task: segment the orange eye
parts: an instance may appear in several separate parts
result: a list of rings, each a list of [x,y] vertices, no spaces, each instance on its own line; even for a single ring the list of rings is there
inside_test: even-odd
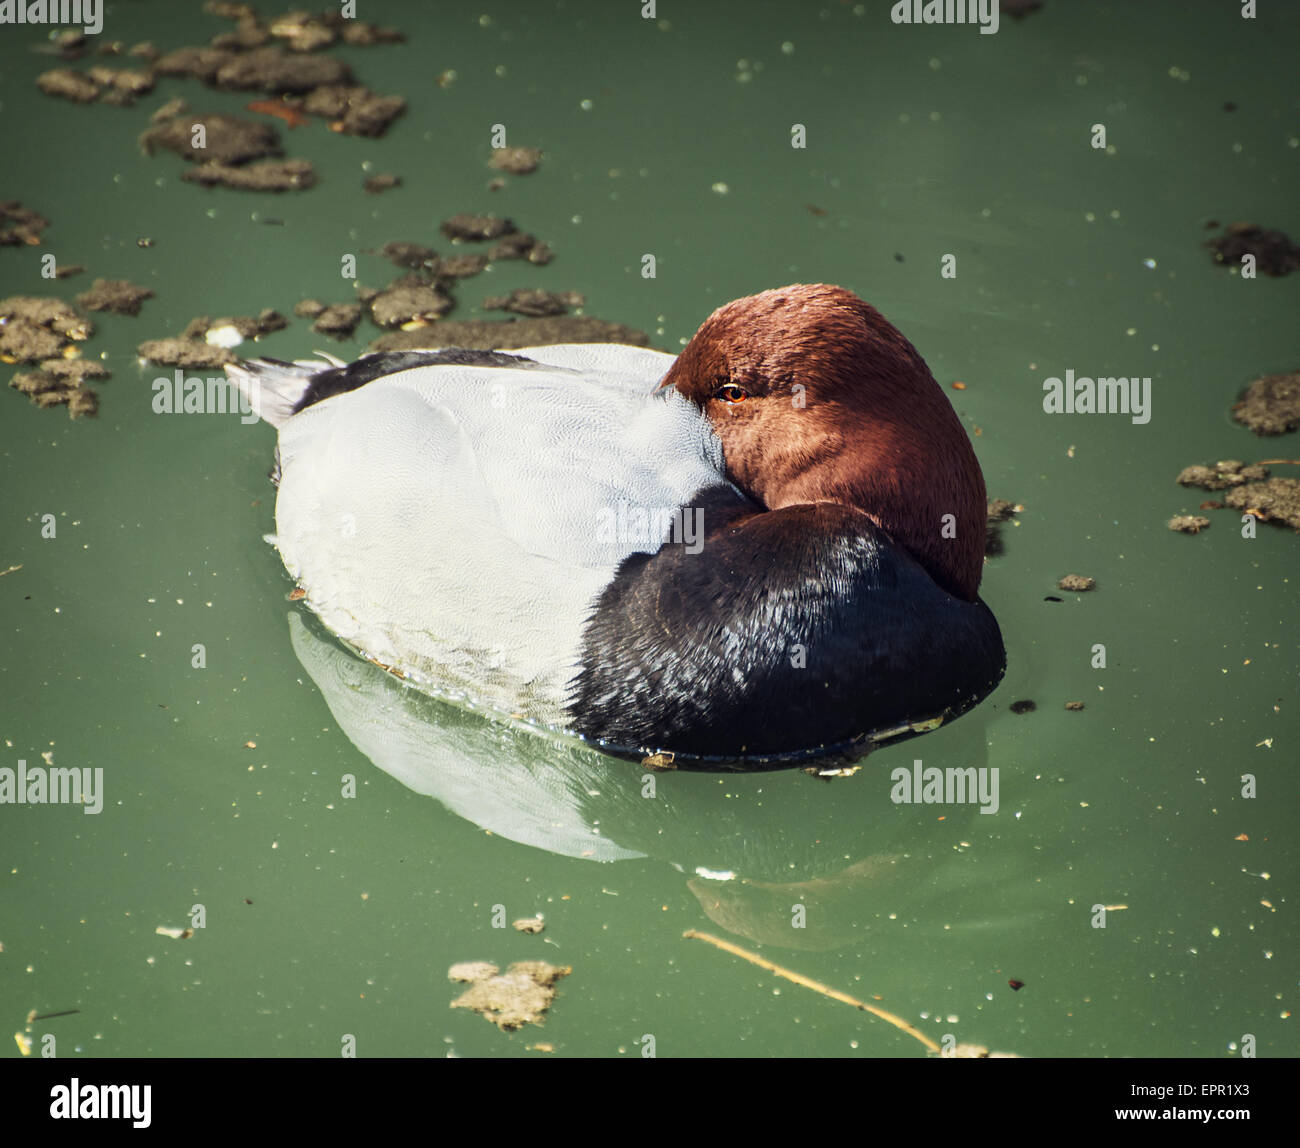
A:
[[[749,396],[747,391],[742,387],[733,383],[728,383],[718,388],[714,396],[723,402],[734,404],[742,402]]]

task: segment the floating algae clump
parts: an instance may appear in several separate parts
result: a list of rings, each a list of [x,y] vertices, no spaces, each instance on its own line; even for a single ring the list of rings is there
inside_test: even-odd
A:
[[[572,972],[571,966],[554,966],[544,961],[531,960],[512,963],[504,973],[498,973],[496,967],[486,962],[465,962],[452,966],[448,973],[449,979],[472,982],[470,987],[451,1004],[451,1008],[469,1008],[480,1013],[504,1031],[513,1031],[528,1023],[541,1023],[556,994],[555,983]]]

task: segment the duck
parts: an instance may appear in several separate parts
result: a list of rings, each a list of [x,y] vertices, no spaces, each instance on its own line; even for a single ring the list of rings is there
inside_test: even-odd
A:
[[[1005,672],[1006,654],[997,620],[978,594],[984,563],[986,493],[978,459],[954,409],[915,347],[875,308],[843,286],[798,283],[735,300],[713,311],[678,355],[623,344],[568,344],[485,351],[454,347],[369,353],[353,361],[252,359],[225,367],[260,419],[276,429],[274,544],[300,595],[326,628],[353,650],[429,693],[492,717],[579,739],[612,756],[673,768],[780,769],[828,759],[855,761],[876,748],[929,731],[969,711],[992,691]]]

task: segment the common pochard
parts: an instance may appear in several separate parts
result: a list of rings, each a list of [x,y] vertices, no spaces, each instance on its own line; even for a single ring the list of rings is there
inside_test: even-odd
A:
[[[576,344],[491,352],[456,349],[374,353],[346,365],[257,359],[227,368],[263,419],[278,428],[276,544],[286,566],[327,628],[364,655],[430,691],[489,712],[578,735],[617,755],[685,766],[774,767],[837,755],[856,757],[878,745],[925,731],[974,707],[1001,679],[1006,658],[997,622],[977,594],[982,572],[987,500],[981,470],[958,418],[918,352],[879,312],[845,288],[796,284],[735,301],[713,312],[679,356],[624,345]]]

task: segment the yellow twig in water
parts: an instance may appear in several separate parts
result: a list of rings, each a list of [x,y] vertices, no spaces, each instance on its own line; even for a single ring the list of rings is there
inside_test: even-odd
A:
[[[1275,459],[1263,459],[1251,465],[1275,465],[1279,464],[1292,465],[1300,465],[1300,460],[1284,459],[1279,458]]]
[[[21,564],[17,565],[12,565],[5,570],[0,571],[0,577],[22,569],[23,568]]]
[[[940,1045],[900,1017],[869,1004],[815,980],[778,965],[740,947],[710,934],[694,930],[688,930],[683,934],[684,938],[702,940],[799,985],[872,1014],[911,1035],[923,1044],[930,1052],[938,1053],[942,1050]]]

